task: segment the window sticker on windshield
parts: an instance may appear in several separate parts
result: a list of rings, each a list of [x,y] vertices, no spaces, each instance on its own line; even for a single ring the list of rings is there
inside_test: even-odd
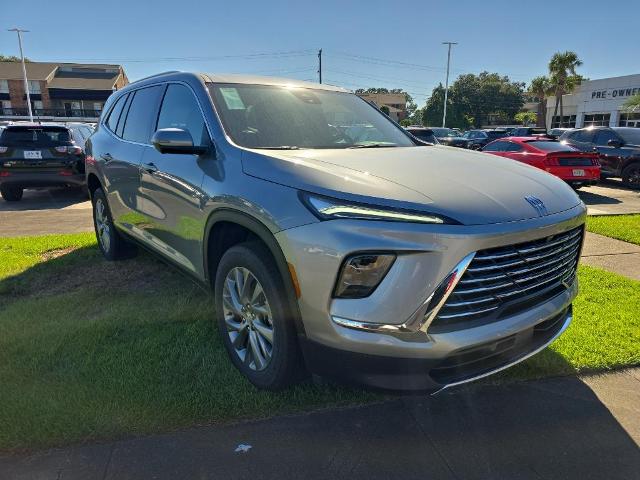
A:
[[[226,105],[229,110],[243,110],[246,108],[236,88],[228,87],[220,88],[220,91],[225,101]]]

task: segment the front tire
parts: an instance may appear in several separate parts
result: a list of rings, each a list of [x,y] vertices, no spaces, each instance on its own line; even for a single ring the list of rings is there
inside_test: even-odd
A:
[[[293,384],[302,378],[303,368],[294,323],[294,314],[289,307],[282,278],[269,250],[260,242],[247,242],[232,247],[223,255],[217,270],[214,289],[217,326],[228,354],[235,367],[256,387],[271,390],[280,390]]]
[[[623,169],[622,174],[622,180],[624,185],[631,188],[640,188],[640,162],[635,162],[628,165]]]
[[[105,196],[102,190],[99,188],[94,191],[92,196],[94,227],[99,248],[106,260],[113,261],[127,259],[135,255],[136,251],[135,246],[125,240],[119,232],[115,228],[110,210]]]
[[[23,196],[23,188],[14,186],[4,185],[0,187],[0,193],[5,201],[9,202],[20,201]]]

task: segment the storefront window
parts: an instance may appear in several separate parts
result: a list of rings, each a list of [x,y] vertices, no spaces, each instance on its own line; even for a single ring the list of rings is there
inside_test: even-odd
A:
[[[619,126],[622,127],[631,127],[640,128],[640,112],[635,113],[620,113]]]
[[[576,124],[576,115],[566,115],[562,117],[562,121],[560,121],[560,116],[553,116],[552,123],[552,128],[575,128]]]
[[[610,122],[610,118],[611,114],[609,113],[601,113],[597,114],[585,114],[584,119],[583,127],[594,126],[609,126]]]

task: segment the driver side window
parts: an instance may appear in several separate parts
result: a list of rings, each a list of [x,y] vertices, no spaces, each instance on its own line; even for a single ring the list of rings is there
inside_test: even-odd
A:
[[[595,138],[595,144],[598,146],[608,146],[608,141],[613,140],[620,141],[619,137],[611,130],[599,130]]]
[[[157,130],[165,128],[178,128],[188,131],[191,135],[194,146],[210,146],[210,138],[201,112],[197,102],[193,94],[189,88],[180,84],[169,84],[163,99],[158,119]]]

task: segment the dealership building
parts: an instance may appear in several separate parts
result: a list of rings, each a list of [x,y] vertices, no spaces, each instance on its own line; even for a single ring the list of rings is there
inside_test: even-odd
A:
[[[633,95],[640,94],[640,74],[630,75],[585,81],[571,94],[563,95],[563,117],[553,116],[555,107],[555,98],[550,96],[547,100],[547,128],[564,127],[578,128],[588,126],[615,126],[640,127],[640,111],[631,112],[625,109],[623,105]]]

